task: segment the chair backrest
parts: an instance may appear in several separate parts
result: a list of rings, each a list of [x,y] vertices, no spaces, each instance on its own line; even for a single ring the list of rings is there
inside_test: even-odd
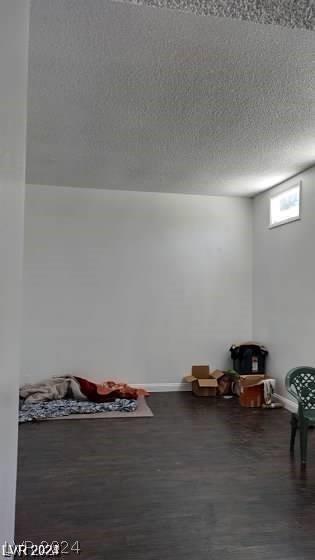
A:
[[[301,407],[306,410],[315,409],[315,368],[311,367],[304,366],[293,369],[289,371],[286,377],[286,386],[289,393],[295,397],[298,401]]]

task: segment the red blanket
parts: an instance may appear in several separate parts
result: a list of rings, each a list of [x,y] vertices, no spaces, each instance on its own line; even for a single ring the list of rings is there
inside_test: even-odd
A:
[[[80,386],[81,392],[86,396],[88,400],[95,402],[104,402],[113,401],[117,398],[136,399],[140,396],[148,396],[149,394],[145,389],[136,389],[131,387],[126,384],[112,381],[107,381],[101,384],[97,384],[82,378],[75,377]]]

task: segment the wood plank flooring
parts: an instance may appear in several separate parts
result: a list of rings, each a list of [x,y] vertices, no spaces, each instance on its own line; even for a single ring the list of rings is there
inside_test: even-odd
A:
[[[299,455],[292,463],[289,456],[289,414],[283,410],[257,410],[240,408],[237,401],[196,398],[189,393],[162,393],[150,396],[149,403],[155,415],[151,418],[63,421],[24,425],[20,426],[16,527],[16,540],[80,542],[80,559],[88,560],[313,560],[315,551],[315,432],[310,433],[308,467],[306,473],[300,472]],[[73,552],[62,557],[74,559],[78,556]]]

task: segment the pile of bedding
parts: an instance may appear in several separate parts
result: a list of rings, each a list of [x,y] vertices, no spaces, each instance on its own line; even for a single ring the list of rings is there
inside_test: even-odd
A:
[[[100,384],[75,376],[52,377],[54,378],[38,383],[25,385],[20,388],[20,399],[19,422],[21,423],[52,418],[74,414],[94,414],[100,412],[109,412],[116,411],[133,412],[137,409],[137,397],[149,395],[145,390],[132,388],[126,384],[109,381]]]

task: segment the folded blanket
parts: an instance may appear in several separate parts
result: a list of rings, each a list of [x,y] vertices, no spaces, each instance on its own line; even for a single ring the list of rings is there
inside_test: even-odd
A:
[[[95,403],[84,401],[79,401],[68,399],[59,399],[54,401],[31,403],[24,403],[21,407],[19,413],[19,423],[22,423],[34,421],[40,421],[52,418],[67,416],[73,414],[92,414],[102,412],[120,411],[129,412],[134,412],[137,408],[137,403],[135,400],[117,399],[113,402],[101,403]]]

